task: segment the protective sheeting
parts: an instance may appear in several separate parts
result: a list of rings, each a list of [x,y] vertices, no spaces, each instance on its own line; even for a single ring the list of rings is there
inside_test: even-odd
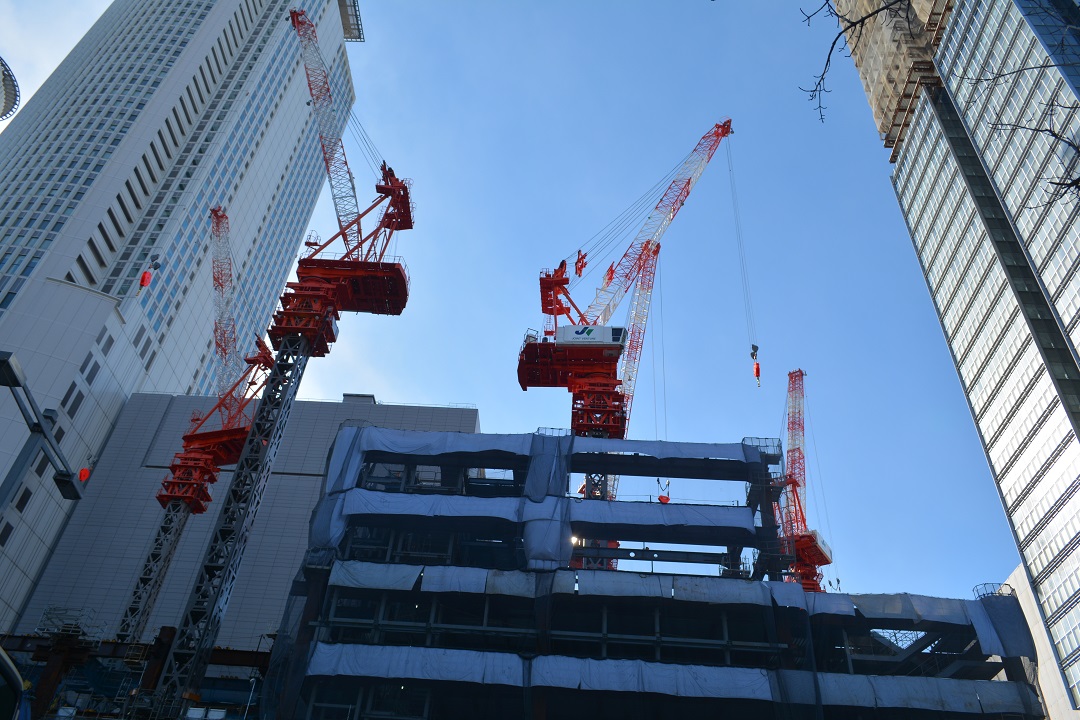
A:
[[[347,521],[343,513],[344,503],[344,496],[339,493],[331,495],[326,495],[318,502],[313,510],[309,526],[309,550],[330,549],[336,548],[344,538],[347,527]]]
[[[967,601],[965,608],[970,624],[974,627],[981,651],[988,655],[1005,656],[1004,646],[983,604],[977,600]]]
[[[343,515],[395,516],[411,516],[431,518],[497,519],[513,523],[520,522],[520,498],[486,498],[455,495],[435,495],[382,492],[355,488],[344,493]]]
[[[607,527],[617,529],[616,538],[662,542],[668,540],[690,543],[715,545],[724,544],[727,536],[717,536],[717,530],[740,531],[747,541],[755,535],[753,511],[746,506],[689,505],[634,502],[607,502],[592,500],[567,500],[570,504],[570,519],[571,523],[587,525],[591,528]]]
[[[493,685],[521,686],[523,677],[521,659],[515,655],[440,648],[417,648],[317,643],[308,666],[307,676],[337,676],[432,680]]]
[[[426,566],[424,570],[421,585],[421,591],[438,593],[445,592],[485,593],[487,589],[488,571],[482,568],[439,566]]]
[[[519,434],[488,434],[406,431],[371,426],[365,427],[343,426],[336,437],[328,466],[326,493],[340,492],[356,487],[366,452],[374,450],[401,455],[432,456],[459,454],[501,454],[507,456],[530,456],[533,435]]]
[[[1020,606],[1014,597],[991,595],[978,600],[985,610],[1001,642],[1004,651],[1003,655],[1009,657],[1024,657],[1035,658],[1034,642],[1027,625]]]
[[[544,497],[541,503],[522,500],[521,509],[521,519],[524,523],[523,544],[527,561],[527,569],[531,571],[552,571],[567,567],[571,559],[573,548],[571,541],[570,517],[570,503],[566,498]]]
[[[484,593],[489,594],[535,598],[537,594],[537,578],[535,574],[516,571],[488,570]]]
[[[571,523],[577,523],[595,535],[653,542],[676,541],[707,545],[750,543],[756,538],[752,510],[742,507],[682,505],[677,504],[582,502],[566,498],[572,456],[592,456],[592,462],[684,461],[683,470],[703,471],[702,477],[749,478],[749,464],[760,463],[759,450],[751,445],[629,441],[534,434],[502,435],[405,431],[369,426],[344,425],[339,431],[329,455],[324,495],[312,513],[309,547],[319,549],[334,548],[343,540],[349,514],[378,517],[411,516],[441,519],[445,527],[463,519],[493,519],[525,524],[522,532],[529,571],[548,571],[566,567],[572,554]],[[429,464],[513,467],[516,473],[526,467],[524,498],[488,498],[392,493],[365,490],[358,486],[367,454],[376,453],[410,457]]]
[[[615,453],[651,457],[657,459],[677,459],[686,458],[720,460],[732,460],[745,463],[753,463],[760,462],[760,452],[752,446],[739,443],[695,443],[579,437],[574,440],[573,454],[600,453]]]
[[[555,436],[534,434],[531,441],[529,466],[526,478],[524,494],[530,501],[539,502],[546,496],[564,496],[568,490],[568,458],[574,440],[574,436]]]
[[[770,593],[764,584],[754,581],[713,577],[673,576],[673,596],[675,600],[695,602],[704,602],[718,604],[743,604],[766,605],[770,603]]]
[[[670,598],[672,594],[672,576],[643,573],[615,572],[587,570],[579,570],[577,574],[578,582],[578,595],[591,595]]]
[[[522,535],[529,571],[549,571],[567,567],[573,552],[571,541],[575,522],[603,537],[617,537],[629,540],[664,541],[666,531],[691,542],[698,533],[701,541],[723,544],[727,541],[746,541],[754,537],[753,512],[745,507],[689,505],[667,505],[647,503],[615,503],[546,496],[539,503],[523,498],[485,498],[469,496],[392,493],[354,488],[330,497],[342,499],[340,503],[324,500],[316,510],[315,521],[323,524],[312,528],[312,538],[320,548],[344,532],[344,516],[360,515],[378,517],[421,517],[449,522],[459,520],[497,520],[524,524]]]
[[[788,670],[772,671],[761,669],[668,664],[635,660],[601,660],[542,655],[525,661],[517,654],[424,647],[395,647],[317,643],[308,666],[307,676],[339,676],[456,682],[517,687],[549,687],[613,692],[654,693],[687,697],[729,698],[808,705],[817,703],[815,684],[824,706],[864,708],[907,708],[976,715],[980,713],[1031,713],[1038,703],[1031,689],[1019,683],[920,677],[866,676]]]
[[[805,598],[807,610],[810,615],[822,615],[855,616],[855,606],[850,595],[835,593],[807,593]]]
[[[765,584],[768,588],[772,599],[775,604],[780,607],[787,607],[806,610],[806,593],[799,583],[773,582],[766,582]]]
[[[869,620],[887,624],[900,620],[912,622],[918,628],[927,624],[969,625],[974,628],[982,650],[987,654],[1014,657],[1035,657],[1033,643],[1018,604],[1011,599],[994,596],[973,601],[904,594],[869,594],[849,596],[851,600],[863,616]],[[828,595],[820,595],[814,598],[815,603],[833,602]]]
[[[396,590],[411,591],[415,586],[420,573],[425,569],[421,566],[375,563],[359,561],[334,562],[331,569],[328,584],[332,586],[365,589]]]
[[[902,594],[871,594],[852,596],[853,601],[861,614],[869,620],[889,620],[902,619],[914,622],[918,620],[918,616],[908,595]]]

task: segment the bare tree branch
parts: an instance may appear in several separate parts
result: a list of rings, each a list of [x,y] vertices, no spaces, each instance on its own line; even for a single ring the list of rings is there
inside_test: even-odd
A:
[[[1080,199],[1080,169],[1077,164],[1080,159],[1080,138],[1068,135],[1062,128],[1067,122],[1069,117],[1074,116],[1080,109],[1080,104],[1062,104],[1055,99],[1047,103],[1044,115],[1045,119],[1035,123],[1018,123],[996,122],[991,125],[992,129],[999,131],[1010,130],[1020,130],[1049,137],[1056,143],[1067,149],[1068,158],[1062,158],[1062,174],[1055,177],[1046,177],[1042,178],[1052,189],[1050,196],[1045,203],[1033,207],[1039,207],[1056,202],[1069,193],[1075,193]],[[1063,116],[1066,120],[1058,122],[1058,116]]]
[[[865,25],[879,16],[894,17],[911,12],[910,0],[884,0],[879,8],[858,17],[848,17],[838,12],[831,0],[824,0],[821,5],[811,12],[799,8],[804,22],[809,26],[812,20],[818,17],[823,17],[835,19],[839,28],[829,47],[822,70],[815,78],[814,84],[810,88],[799,87],[800,90],[807,93],[811,101],[815,102],[820,121],[824,123],[824,112],[826,108],[823,102],[824,96],[829,92],[826,81],[834,55],[838,51],[847,51],[848,56],[860,41]]]

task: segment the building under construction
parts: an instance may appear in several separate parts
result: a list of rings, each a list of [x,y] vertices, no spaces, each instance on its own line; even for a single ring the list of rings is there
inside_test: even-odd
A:
[[[309,547],[278,632],[261,706],[263,718],[577,718],[674,717],[881,718],[1044,717],[1031,683],[1034,649],[1015,597],[994,593],[968,601],[908,595],[853,595],[804,592],[799,582],[783,582],[793,558],[782,555],[774,509],[782,482],[779,442],[748,438],[733,444],[666,443],[545,435],[486,435],[399,431],[346,424],[338,433],[328,461],[324,492],[311,519]],[[736,506],[580,499],[569,492],[579,476],[590,473],[694,479],[734,485],[746,498]],[[720,576],[587,569],[640,560],[661,564],[709,563]],[[691,549],[650,549],[648,545],[674,543]]]

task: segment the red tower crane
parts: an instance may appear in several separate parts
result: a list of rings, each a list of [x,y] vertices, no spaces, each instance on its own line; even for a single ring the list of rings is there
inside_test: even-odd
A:
[[[787,433],[786,469],[779,511],[782,546],[785,554],[793,557],[791,581],[801,583],[804,590],[811,592],[822,592],[820,567],[831,564],[832,560],[831,550],[817,531],[808,529],[805,513],[805,491],[806,485],[804,411],[804,371],[800,369],[789,372],[786,415]]]
[[[335,133],[328,75],[318,47],[313,23],[299,10],[289,14],[299,37],[325,161],[340,229],[326,241],[308,240],[306,253],[298,260],[297,281],[288,283],[268,333],[276,355],[237,460],[233,477],[160,678],[157,706],[163,718],[179,718],[204,677],[250,534],[303,373],[310,358],[325,356],[336,339],[341,311],[396,315],[402,312],[408,300],[408,277],[402,260],[385,256],[394,232],[413,228],[413,207],[410,182],[401,178],[383,161],[374,200],[361,212],[339,134]],[[361,229],[361,221],[381,208],[373,229],[365,235]],[[340,238],[345,252],[329,252]]]
[[[258,339],[256,352],[245,360],[247,367],[241,373],[238,362],[235,322],[231,309],[234,295],[231,256],[229,250],[229,221],[221,206],[211,209],[212,265],[215,314],[214,341],[217,360],[217,402],[206,415],[195,414],[183,439],[183,450],[176,454],[157,498],[166,511],[148,553],[117,632],[117,638],[124,642],[139,642],[144,631],[187,521],[191,515],[206,512],[210,500],[209,485],[216,483],[222,467],[237,462],[251,424],[251,403],[261,393],[274,359],[265,343]]]
[[[732,132],[730,119],[714,125],[698,142],[619,261],[609,267],[592,303],[583,311],[569,294],[569,278],[565,261],[554,271],[542,271],[540,278],[541,310],[546,315],[544,335],[528,332],[518,358],[518,382],[524,391],[531,387],[566,387],[572,394],[571,432],[579,436],[624,439],[634,394],[646,328],[661,239],[723,139]],[[615,499],[618,477],[588,474],[583,489],[587,498]],[[607,324],[630,288],[634,288],[627,328],[611,327]],[[580,250],[573,269],[580,278],[588,259]],[[559,327],[559,318],[565,318],[567,324]]]

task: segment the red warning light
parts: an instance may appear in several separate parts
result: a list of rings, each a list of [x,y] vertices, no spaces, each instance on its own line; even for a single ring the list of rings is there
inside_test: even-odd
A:
[[[90,468],[85,467],[80,469],[78,475],[79,481],[84,483],[87,482],[91,474]]]

